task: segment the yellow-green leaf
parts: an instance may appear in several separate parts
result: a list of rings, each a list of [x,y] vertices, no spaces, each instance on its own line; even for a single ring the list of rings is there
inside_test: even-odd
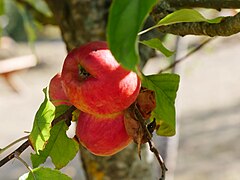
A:
[[[222,18],[220,17],[213,19],[208,19],[206,18],[201,14],[197,11],[193,9],[180,9],[182,10],[178,10],[168,15],[164,18],[160,20],[157,24],[158,26],[167,25],[184,22],[205,22],[203,21],[210,23],[218,23],[220,22]]]
[[[213,19],[208,19],[206,18],[197,11],[193,9],[182,9],[180,10],[174,11],[174,12],[168,15],[162,19],[155,25],[145,30],[140,32],[139,35],[140,35],[149,31],[153,29],[158,27],[163,26],[179,23],[186,22],[201,22],[216,23],[220,23],[222,19],[222,17],[218,17]]]
[[[162,44],[161,40],[157,38],[153,38],[153,39],[141,41],[139,42],[149,47],[161,52],[162,53],[167,57],[169,57],[173,55],[174,53],[174,52],[169,50]]]
[[[157,74],[159,75],[155,75],[145,76],[143,80],[143,86],[154,91],[155,91],[156,99],[156,103],[157,105],[152,114],[152,118],[156,118],[156,124],[161,126],[157,129],[157,134],[163,136],[171,136],[175,135],[176,132],[175,127],[175,105],[176,93],[178,89],[180,78],[178,75],[174,74]]]
[[[51,123],[55,116],[55,107],[49,100],[47,88],[46,88],[43,90],[45,94],[45,98],[43,102],[37,112],[35,116],[35,117],[32,130],[30,134],[29,139],[36,153],[39,153],[39,150],[43,150],[50,136]]]
[[[67,138],[66,131],[68,130],[68,126],[63,122],[58,122],[51,130],[51,135],[49,139],[45,149],[39,152],[39,154],[32,154],[31,157],[33,167],[37,167],[41,164],[45,162],[48,156],[50,156],[52,160],[53,163],[57,169],[60,169],[68,164],[75,156],[79,149],[79,144],[75,140],[68,137]]]
[[[34,169],[33,168],[32,172],[27,173],[23,175],[18,179],[20,180],[70,180],[72,179],[68,176],[64,174],[57,170],[52,169],[48,168],[41,167]]]

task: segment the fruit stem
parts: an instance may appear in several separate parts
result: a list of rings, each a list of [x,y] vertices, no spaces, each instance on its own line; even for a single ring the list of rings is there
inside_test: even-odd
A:
[[[142,128],[144,136],[145,135],[146,135],[147,141],[148,142],[150,151],[153,152],[159,163],[162,170],[162,175],[160,179],[161,180],[165,180],[165,174],[168,169],[167,169],[163,160],[160,154],[153,144],[152,140],[151,142],[152,137],[151,133],[148,130],[146,125],[145,124],[145,120],[142,116],[138,108],[135,103],[134,112],[134,113],[137,119],[139,120],[141,128]]]
[[[83,79],[86,79],[89,75],[90,77],[90,73],[87,72],[83,67],[79,65],[78,67],[79,71],[80,72],[78,72],[80,77]]]

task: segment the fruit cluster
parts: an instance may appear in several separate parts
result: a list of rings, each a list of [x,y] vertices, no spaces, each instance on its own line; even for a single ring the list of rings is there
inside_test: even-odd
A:
[[[98,41],[96,42],[91,42],[73,50],[68,54],[64,62],[62,72],[57,74],[51,79],[49,87],[49,93],[50,99],[55,106],[62,105],[62,104],[75,106],[80,112],[77,123],[76,134],[81,144],[91,152],[96,155],[106,156],[114,154],[118,152],[127,146],[131,142],[133,138],[127,131],[124,124],[125,112],[128,107],[134,102],[135,102],[139,94],[141,86],[141,82],[136,73],[126,70],[115,60],[108,47],[106,42]]]

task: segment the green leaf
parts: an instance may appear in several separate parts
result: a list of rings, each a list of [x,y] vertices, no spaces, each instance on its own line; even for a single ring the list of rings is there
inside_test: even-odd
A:
[[[55,111],[55,118],[59,117],[61,115],[66,112],[69,108],[69,106],[65,105],[61,105],[54,107],[56,108]]]
[[[68,126],[64,122],[60,122],[55,125],[52,128],[50,132],[50,137],[44,149],[45,150],[39,151],[39,154],[31,154],[31,158],[32,162],[34,168],[45,162],[48,156],[49,157],[50,156],[56,168],[59,169],[67,165],[69,161],[73,159],[78,151],[79,147],[78,143],[74,140],[70,138],[67,137],[66,132],[68,130]],[[58,117],[64,113],[68,110],[69,106],[63,105],[61,105],[56,107],[55,113],[55,117]]]
[[[64,174],[57,170],[54,170],[49,168],[39,167],[40,168],[33,169],[32,172],[27,173],[23,175],[18,179],[20,180],[70,180],[72,179],[68,176]]]
[[[221,20],[221,18],[219,17],[211,20],[207,19],[203,16],[197,11],[193,9],[182,9],[177,11],[176,11],[168,15],[164,18],[160,20],[157,24],[158,26],[167,25],[184,22],[205,22],[203,21],[210,23],[219,23]]]
[[[58,122],[51,130],[51,135],[49,139],[45,149],[38,154],[32,154],[31,157],[33,167],[37,167],[41,164],[45,162],[48,156],[50,156],[52,160],[53,163],[57,169],[60,169],[68,164],[75,156],[79,149],[79,145],[76,141],[72,139],[67,137],[66,132],[68,129],[68,127],[65,122]]]
[[[145,87],[154,91],[155,91],[156,96],[156,100],[157,106],[153,112],[152,115],[153,118],[156,118],[156,123],[161,126],[157,130],[157,134],[163,136],[171,136],[175,135],[175,105],[176,93],[178,89],[180,78],[178,75],[174,74],[157,74],[159,75],[155,75],[145,76],[142,83],[144,87]]]
[[[156,49],[156,50],[161,52],[167,57],[169,57],[173,55],[174,53],[174,52],[169,50],[162,44],[161,40],[157,38],[153,38],[153,39],[141,41],[139,42],[151,48]]]
[[[175,11],[174,12],[168,15],[159,21],[156,25],[149,28],[139,33],[139,35],[147,32],[153,29],[158,27],[163,26],[179,23],[186,22],[201,22],[216,23],[220,23],[222,19],[222,17],[218,17],[213,19],[208,19],[203,16],[197,11],[193,9],[183,9]]]
[[[143,23],[152,7],[158,1],[154,0],[113,0],[109,14],[107,30],[107,38],[109,47],[112,53],[118,62],[123,65],[126,69],[136,70],[136,66],[139,61],[139,58],[137,42],[138,37],[137,34],[141,30]]]
[[[39,153],[39,150],[43,150],[50,136],[51,123],[55,116],[55,107],[49,100],[47,88],[46,87],[43,91],[45,95],[45,98],[43,102],[37,112],[35,116],[35,117],[32,130],[30,134],[29,139],[36,153]]]

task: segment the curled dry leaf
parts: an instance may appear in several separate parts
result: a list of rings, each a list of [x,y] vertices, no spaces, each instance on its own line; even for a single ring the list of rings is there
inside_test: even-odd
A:
[[[151,116],[151,112],[155,109],[156,105],[155,92],[146,88],[142,88],[137,98],[136,103],[137,106],[141,114],[144,119],[149,119]]]
[[[147,142],[146,135],[144,135],[144,131],[141,128],[140,123],[134,112],[134,108],[138,108],[138,109],[141,114],[143,119],[146,120],[150,118],[151,117],[151,113],[154,109],[156,106],[155,94],[154,91],[148,89],[143,87],[140,92],[136,100],[133,105],[130,106],[125,112],[125,116],[124,121],[127,132],[133,139],[135,143],[140,144],[146,143]]]

